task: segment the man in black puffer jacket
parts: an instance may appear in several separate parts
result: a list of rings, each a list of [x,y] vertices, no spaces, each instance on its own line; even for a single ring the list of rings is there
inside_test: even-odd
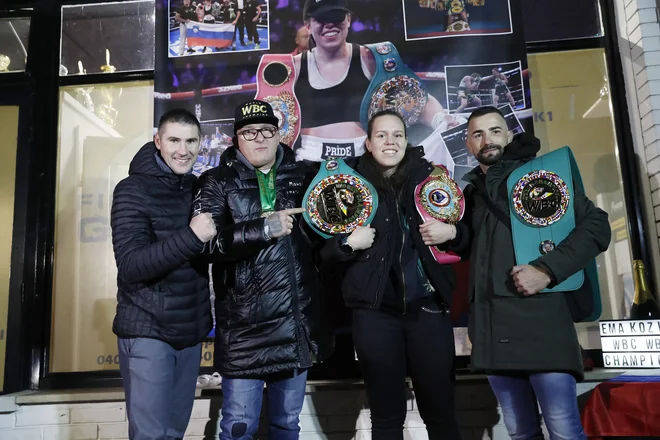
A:
[[[118,304],[112,330],[118,337],[120,365],[126,396],[130,440],[146,440],[183,438],[192,410],[201,354],[201,342],[212,328],[208,278],[208,265],[193,259],[202,252],[205,243],[216,234],[211,215],[201,215],[189,220],[197,178],[191,172],[198,155],[200,138],[200,125],[195,116],[184,110],[172,110],[161,117],[155,141],[144,145],[131,162],[128,177],[119,182],[114,191],[111,216],[112,237],[117,267]]]
[[[333,350],[332,333],[323,322],[320,304],[320,285],[312,256],[311,235],[306,233],[304,221],[300,217],[302,200],[311,176],[304,172],[289,147],[279,143],[278,123],[270,104],[253,99],[236,108],[234,147],[226,149],[221,158],[220,166],[204,173],[200,178],[201,192],[195,203],[195,212],[211,213],[219,233],[206,248],[213,258],[213,282],[216,298],[215,366],[222,376],[223,401],[220,439],[251,438],[257,430],[265,382],[268,386],[270,439],[295,438],[299,430],[299,413],[302,408],[308,367],[315,361],[325,360]]]

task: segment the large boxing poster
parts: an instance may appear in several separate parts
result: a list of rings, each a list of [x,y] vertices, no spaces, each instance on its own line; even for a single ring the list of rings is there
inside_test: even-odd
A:
[[[231,144],[233,111],[239,103],[256,97],[271,102],[280,118],[280,132],[285,143],[295,150],[297,159],[318,162],[330,157],[354,157],[363,153],[368,117],[381,108],[395,108],[404,116],[409,130],[409,143],[423,146],[429,160],[447,167],[463,188],[462,175],[477,164],[465,148],[465,122],[471,111],[486,104],[503,108],[512,131],[532,130],[530,90],[520,0],[157,0],[155,94],[155,123],[168,108],[183,107],[195,112],[204,127],[201,154],[193,171],[200,173],[218,163],[221,152]]]

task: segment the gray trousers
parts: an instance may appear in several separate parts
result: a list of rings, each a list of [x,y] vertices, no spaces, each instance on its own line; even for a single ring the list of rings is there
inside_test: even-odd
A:
[[[170,440],[183,438],[190,419],[195,396],[196,383],[201,361],[201,344],[180,350],[175,349],[166,343],[155,339],[141,338],[118,339],[120,367],[126,398],[126,407],[129,424],[129,440]]]

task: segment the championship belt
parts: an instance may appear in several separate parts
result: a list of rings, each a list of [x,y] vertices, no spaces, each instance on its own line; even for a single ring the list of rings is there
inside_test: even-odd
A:
[[[458,17],[454,16],[450,16],[448,25],[445,32],[463,32],[471,30],[469,23],[461,18],[460,16]]]
[[[294,92],[295,72],[295,65],[291,54],[264,54],[260,61],[257,72],[257,90],[255,98],[270,103],[279,121],[279,131],[281,142],[292,148],[300,133],[300,106]]]
[[[397,50],[393,44],[388,41],[384,42],[366,45],[376,59],[376,69],[369,86],[362,100],[360,112],[361,123],[366,131],[369,119],[376,112],[387,109],[394,109],[402,116],[407,126],[415,124],[419,119],[428,99],[427,91],[416,74],[403,63]]]
[[[342,158],[338,158],[321,162],[319,171],[308,188],[304,196],[302,206],[305,210],[303,214],[304,218],[316,233],[328,239],[337,234],[349,234],[359,226],[369,225],[375,215],[378,204],[378,197],[375,188],[362,176],[346,164]]]
[[[455,181],[451,178],[447,169],[443,166],[435,166],[433,172],[415,188],[415,205],[418,212],[424,221],[431,220],[436,220],[455,225],[463,216],[465,209],[465,200],[462,191]],[[435,246],[430,246],[431,253],[436,261],[441,264],[453,264],[462,259],[452,251],[444,251]]]
[[[576,226],[574,207],[574,184],[584,192],[581,176],[571,150],[567,146],[541,156],[524,164],[512,172],[507,181],[507,189],[510,199],[510,212],[513,242],[517,265],[527,264],[554,250],[570,233]],[[572,291],[577,290],[584,284],[586,274],[591,285],[596,306],[600,304],[600,297],[595,258],[582,270],[574,274],[555,287],[545,289],[541,292]]]
[[[468,13],[467,15],[465,0],[446,0],[445,2],[448,19],[447,24],[446,32],[462,32],[471,30],[469,23],[467,20]]]

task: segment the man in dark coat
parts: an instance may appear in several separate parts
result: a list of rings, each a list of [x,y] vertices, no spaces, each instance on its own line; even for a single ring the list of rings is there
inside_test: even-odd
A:
[[[516,265],[511,231],[501,215],[509,216],[506,180],[514,170],[535,157],[540,148],[540,140],[524,132],[513,137],[502,114],[494,107],[482,107],[471,114],[468,124],[467,148],[481,164],[463,178],[470,182],[465,191],[468,204],[465,220],[472,230],[469,333],[472,344],[472,368],[486,371],[492,388],[502,408],[505,425],[512,439],[543,439],[535,405],[537,398],[551,438],[586,439],[581,425],[576,398],[576,382],[583,379],[582,358],[573,319],[566,297],[576,292],[540,293],[543,289],[557,285],[584,268],[593,259],[608,248],[611,236],[607,213],[594,206],[578,185],[574,185],[573,197],[576,227],[555,249],[526,265]]]
[[[112,238],[117,267],[118,303],[112,331],[118,336],[120,367],[126,397],[130,440],[146,440],[183,438],[191,414],[201,357],[201,343],[211,329],[212,324],[208,280],[208,265],[194,259],[202,252],[205,243],[215,235],[215,227],[209,214],[201,215],[191,220],[190,215],[197,178],[191,172],[198,155],[200,139],[200,126],[193,114],[177,108],[161,116],[155,140],[144,145],[132,160],[128,177],[119,182],[114,191],[111,215]]]
[[[279,143],[278,121],[269,103],[252,99],[236,108],[234,128],[234,145],[221,155],[220,166],[205,172],[200,178],[201,192],[195,203],[195,212],[212,213],[218,233],[206,249],[213,261],[212,272],[216,301],[215,367],[222,377],[223,399],[220,439],[252,438],[258,427],[264,384],[268,386],[270,439],[297,438],[299,430],[299,414],[302,408],[308,368],[315,362],[325,360],[333,351],[333,339],[329,328],[323,324],[320,303],[320,284],[313,258],[310,234],[304,228],[305,223],[300,217],[302,200],[311,178],[295,160],[295,155],[289,147]]]

